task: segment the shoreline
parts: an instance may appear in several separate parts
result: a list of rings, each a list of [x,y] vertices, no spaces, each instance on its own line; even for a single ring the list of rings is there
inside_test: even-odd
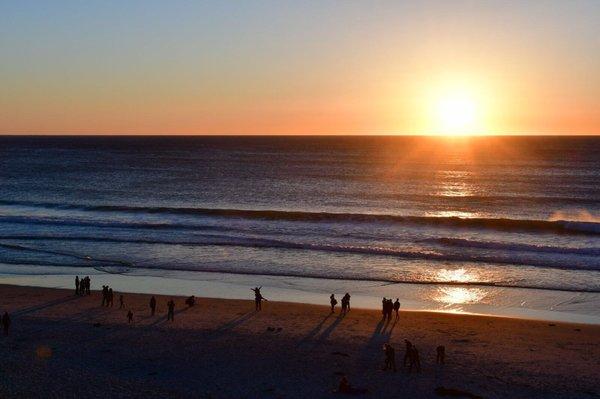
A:
[[[600,397],[596,382],[600,376],[597,360],[600,356],[600,326],[476,315],[400,310],[400,320],[384,323],[378,310],[354,308],[344,317],[330,314],[328,306],[274,301],[264,303],[262,312],[254,312],[253,300],[198,298],[194,307],[184,307],[184,297],[157,295],[157,315],[151,316],[148,309],[149,294],[124,294],[125,308],[119,309],[119,290],[115,294],[115,305],[111,308],[100,306],[101,293],[93,290],[90,296],[76,297],[73,290],[7,285],[1,284],[0,310],[9,310],[13,316],[10,336],[0,338],[0,354],[5,365],[0,385],[0,397],[117,397],[270,398],[341,397],[332,393],[343,373],[354,386],[369,390],[363,397],[395,397],[436,398],[435,388],[457,389],[487,398],[521,397],[538,398],[580,398]],[[419,347],[422,373],[411,373],[402,366],[405,338]],[[397,373],[380,370],[383,363],[382,345],[387,341],[396,348]],[[435,347],[445,344],[447,357],[444,365],[435,364]],[[166,322],[166,301],[175,299],[175,321]],[[134,320],[130,325],[125,317],[128,310],[133,310]]]
[[[345,292],[350,292],[354,306],[366,309],[380,309],[382,297],[399,297],[404,310],[467,314],[508,317],[521,319],[553,321],[600,325],[600,308],[593,305],[600,303],[600,293],[573,292],[520,288],[468,286],[433,284],[393,284],[360,280],[326,279],[303,277],[287,277],[267,275],[243,275],[228,273],[167,271],[163,270],[139,269],[127,274],[112,274],[90,268],[76,270],[79,276],[92,275],[92,289],[108,284],[122,292],[173,295],[193,295],[218,299],[251,299],[250,286],[264,286],[264,295],[276,301],[321,305],[328,303],[328,297],[332,291],[340,296]],[[46,274],[42,275],[26,274],[0,274],[0,284],[71,289],[76,274],[71,270],[62,270],[63,274]]]

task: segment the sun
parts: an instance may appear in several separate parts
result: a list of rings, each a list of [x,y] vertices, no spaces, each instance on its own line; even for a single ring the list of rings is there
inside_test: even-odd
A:
[[[457,135],[472,134],[476,131],[477,123],[477,105],[473,98],[468,96],[467,95],[451,95],[438,99],[435,106],[436,108],[437,131],[441,134],[448,135]]]

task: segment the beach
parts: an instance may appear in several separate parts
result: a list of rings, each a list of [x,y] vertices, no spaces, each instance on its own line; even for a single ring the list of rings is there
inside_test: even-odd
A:
[[[175,321],[166,322],[166,303],[172,297],[157,295],[157,315],[149,316],[149,294],[124,294],[125,308],[120,310],[117,291],[113,308],[101,307],[101,293],[93,290],[91,296],[77,297],[72,290],[0,285],[0,310],[11,313],[12,323],[9,336],[1,338],[0,355],[2,362],[1,397],[133,397],[274,398],[345,397],[334,392],[342,375],[355,387],[369,390],[363,397],[439,397],[435,388],[455,389],[485,398],[585,398],[598,397],[600,326],[498,317],[431,312],[401,311],[399,320],[384,324],[379,310],[354,308],[344,317],[330,313],[325,295],[321,305],[266,301],[261,312],[255,312],[253,301],[247,300],[197,298],[196,305],[190,308],[184,305],[184,297],[175,297]],[[422,373],[410,373],[403,367],[404,339],[410,340],[420,351]],[[395,347],[398,372],[382,371],[384,357],[382,347],[387,341]],[[446,363],[435,365],[435,350],[438,345],[446,346]],[[126,316],[128,309],[134,313],[133,322],[129,324]]]

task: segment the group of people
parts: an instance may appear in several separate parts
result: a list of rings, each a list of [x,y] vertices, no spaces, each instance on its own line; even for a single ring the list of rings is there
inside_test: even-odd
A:
[[[403,362],[403,366],[408,368],[408,372],[412,372],[413,368],[417,372],[421,372],[420,358],[418,349],[409,340],[404,340],[405,344],[405,352]],[[391,344],[387,343],[383,346],[384,356],[384,363],[383,370],[391,370],[395,372],[397,371],[395,357],[395,350]],[[443,364],[445,357],[445,346],[437,346],[437,352],[436,363]]]
[[[350,309],[350,301],[351,295],[350,297],[349,293],[345,293],[341,300],[341,315],[345,315]],[[338,303],[336,297],[335,299],[335,294],[331,294],[330,297],[331,313],[335,313],[335,307]]]
[[[395,312],[396,321],[399,317],[399,313],[400,305],[399,298],[396,298],[395,302],[390,299],[383,297],[382,302],[382,309],[383,319],[389,322],[392,317],[392,313]]]
[[[75,281],[75,294],[83,296],[84,295],[90,295],[91,293],[90,291],[91,281],[89,276],[80,279],[79,276],[76,276]]]
[[[111,307],[113,306],[114,300],[114,293],[112,288],[111,288],[107,285],[103,285],[102,288],[102,306]]]

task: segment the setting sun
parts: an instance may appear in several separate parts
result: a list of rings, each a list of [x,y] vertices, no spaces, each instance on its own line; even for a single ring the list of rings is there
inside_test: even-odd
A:
[[[440,134],[449,135],[453,135],[472,134],[476,128],[477,116],[477,106],[473,100],[467,96],[459,95],[440,98],[436,105],[438,130]]]

